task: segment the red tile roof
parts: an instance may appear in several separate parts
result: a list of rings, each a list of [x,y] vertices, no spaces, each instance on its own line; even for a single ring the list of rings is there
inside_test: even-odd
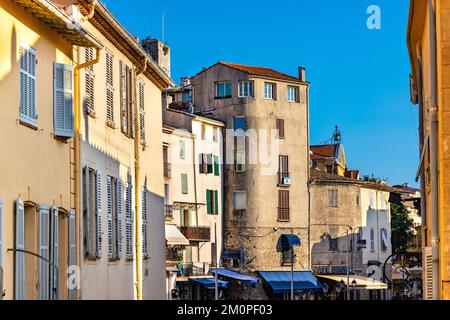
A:
[[[329,144],[331,145],[314,145],[310,146],[310,150],[312,151],[311,158],[312,159],[314,160],[326,158],[334,158],[336,154],[336,149],[337,145],[333,144]]]

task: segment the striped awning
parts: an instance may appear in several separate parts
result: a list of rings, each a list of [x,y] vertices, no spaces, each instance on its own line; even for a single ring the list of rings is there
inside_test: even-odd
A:
[[[356,275],[351,275],[349,276],[349,280],[350,286],[351,286],[354,280],[356,283],[356,287],[359,288],[370,290],[388,289],[388,288],[387,284],[380,281],[374,279]],[[317,277],[324,278],[332,280],[336,282],[340,282],[343,281],[347,286],[347,275],[317,275]]]

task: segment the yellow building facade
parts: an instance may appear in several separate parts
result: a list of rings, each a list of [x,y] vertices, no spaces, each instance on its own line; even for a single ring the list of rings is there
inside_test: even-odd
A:
[[[450,139],[450,72],[450,0],[411,0],[409,18],[407,40],[412,71],[411,80],[411,101],[419,106],[420,154],[420,166],[418,172],[421,181],[422,207],[422,240],[424,291],[424,299],[450,299],[450,151],[448,147]]]

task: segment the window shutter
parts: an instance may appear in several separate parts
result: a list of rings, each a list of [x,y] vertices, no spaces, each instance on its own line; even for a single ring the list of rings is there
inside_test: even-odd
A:
[[[34,125],[36,122],[36,105],[35,101],[36,61],[36,54],[35,50],[27,46],[21,45],[19,50],[20,58],[20,118],[26,122]]]
[[[424,247],[423,250],[423,261],[424,269],[423,267],[424,286],[423,295],[425,300],[432,300],[433,298],[433,265],[432,248],[430,247]]]
[[[144,257],[148,257],[148,231],[147,210],[147,191],[145,187],[144,187],[142,191],[142,253]]]
[[[102,222],[101,201],[101,175],[99,170],[97,170],[96,173],[96,227],[96,257],[100,258],[102,255]]]
[[[94,113],[95,110],[94,105],[94,66],[92,65],[85,68],[85,95],[86,111],[89,113]],[[94,59],[94,57],[93,48],[85,48],[85,62],[90,61]]]
[[[132,201],[132,195],[133,187],[130,181],[127,183],[126,192],[126,246],[126,259],[128,260],[132,260],[133,258],[133,222],[134,216],[133,218]]]
[[[93,226],[90,225],[90,215],[89,217],[90,209],[89,207],[90,203],[89,195],[90,197],[90,192],[89,188],[90,184],[89,168],[85,165],[82,172],[82,191],[83,213],[83,237],[84,255],[90,257],[94,256],[93,251],[91,246],[90,235],[90,231]]]
[[[208,173],[213,173],[213,159],[212,154],[208,154],[206,155],[207,157],[207,173],[210,174]]]
[[[58,279],[59,275],[57,271],[58,265],[58,243],[59,239],[58,220],[58,216],[59,212],[57,207],[52,207],[50,214],[50,258],[51,265],[49,265],[50,271],[50,300],[58,300]]]
[[[107,212],[108,234],[108,258],[111,259],[113,258],[113,219],[112,214],[113,216],[113,212],[112,185],[112,178],[109,176],[107,176]]]
[[[3,213],[3,200],[0,196],[0,268],[4,267],[3,266],[3,231],[2,233],[3,227],[2,223]],[[4,279],[0,278],[0,283],[4,282],[3,281],[3,280]],[[0,289],[0,295],[2,291]],[[2,275],[0,275],[1,278]]]
[[[188,183],[187,174],[183,173],[181,175],[181,182],[182,192],[183,194],[187,194],[188,192]]]
[[[111,124],[115,123],[114,122],[114,87],[113,64],[113,56],[110,51],[109,53],[107,50],[106,55],[106,91],[107,113],[107,121]]]
[[[129,134],[133,139],[135,136],[135,124],[134,120],[136,115],[134,113],[134,105],[137,101],[134,101],[134,73],[132,68],[128,68],[128,103],[129,101],[128,108],[128,118]]]
[[[277,119],[276,122],[276,128],[278,131],[278,138],[283,138],[285,137],[284,132],[284,119]]]
[[[214,175],[216,176],[220,176],[219,163],[219,156],[214,156]]]
[[[122,181],[118,179],[116,181],[117,203],[117,220],[116,224],[117,228],[117,232],[116,236],[117,240],[117,250],[116,255],[118,259],[121,259],[122,255]]]
[[[141,143],[145,143],[145,117],[144,90],[144,82],[140,80],[138,84],[139,90],[138,94],[139,98],[139,117],[140,135]]]
[[[206,192],[207,208],[207,214],[211,214],[212,213],[211,208],[211,195],[210,190],[207,189]]]
[[[40,256],[50,261],[49,250],[49,230],[50,212],[49,207],[45,206],[39,206],[38,212],[39,220],[39,233],[38,237],[39,245],[39,249],[38,251]],[[48,262],[42,259],[38,259],[38,271],[39,293],[39,300],[49,300],[49,266]]]
[[[56,136],[67,137],[73,137],[73,91],[72,70],[72,66],[56,63],[54,63],[54,132]]]
[[[180,140],[180,159],[185,159],[185,142],[184,140]]]
[[[289,191],[285,190],[279,190],[278,193],[278,219],[283,221],[287,221],[290,219],[289,210]]]
[[[73,267],[76,266],[76,233],[75,214],[75,210],[70,210],[69,213],[69,245],[68,260],[69,270],[72,270]],[[76,300],[76,278],[74,283],[68,281],[68,300]],[[71,277],[70,273],[68,276]]]
[[[218,203],[219,205],[218,198],[218,191],[214,191],[215,200],[214,201],[214,214],[216,214],[216,216],[219,212]]]
[[[25,257],[23,252],[15,252],[15,300],[24,300],[25,274]],[[16,202],[16,220],[15,231],[16,237],[15,242],[15,248],[23,250],[25,249],[24,222],[25,224],[24,215],[24,202],[19,198]]]
[[[121,125],[121,129],[124,134],[128,134],[128,130],[127,101],[127,69],[125,65],[122,60],[119,61],[120,73],[120,105]]]

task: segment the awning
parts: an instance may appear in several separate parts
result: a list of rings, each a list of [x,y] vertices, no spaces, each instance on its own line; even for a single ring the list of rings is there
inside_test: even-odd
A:
[[[384,283],[371,278],[367,278],[362,276],[354,275],[350,275],[349,278],[349,282],[351,287],[353,281],[355,281],[357,285],[357,288],[361,288],[369,290],[380,289],[386,289],[388,288],[387,284]],[[347,283],[347,275],[317,275],[318,277],[330,279],[336,282],[339,282],[343,281],[346,285]]]
[[[167,243],[169,245],[189,245],[189,241],[180,231],[177,227],[176,225],[170,225],[166,224],[165,227],[165,231]]]
[[[243,251],[239,249],[223,249],[222,251],[221,258],[224,259],[238,259],[242,260],[243,256]]]
[[[258,271],[259,273],[272,289],[273,293],[276,294],[289,293],[291,290],[291,271]],[[294,290],[321,290],[323,286],[317,279],[311,271],[294,271],[294,282],[293,284]]]
[[[243,274],[230,270],[223,268],[219,268],[218,267],[217,272],[218,275],[240,281],[243,283],[248,284],[257,284],[261,281],[258,278]],[[215,274],[216,272],[215,268],[210,268],[212,274]]]
[[[297,235],[289,234],[284,234],[281,236],[282,246],[284,248],[289,248],[293,246],[300,246],[301,244],[300,239]]]
[[[205,288],[207,289],[211,289],[215,288],[215,278],[211,277],[191,277],[189,278],[190,282],[196,282],[200,284]],[[224,289],[228,287],[229,286],[229,282],[218,279],[217,278],[218,287]]]

